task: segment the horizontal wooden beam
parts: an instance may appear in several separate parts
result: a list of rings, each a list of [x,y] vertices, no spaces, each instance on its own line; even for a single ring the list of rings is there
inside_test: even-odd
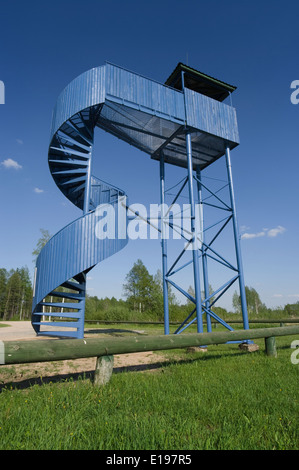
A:
[[[0,341],[0,364],[13,364],[52,361],[90,357],[109,356],[119,354],[149,351],[163,350],[210,345],[215,344],[222,344],[233,341],[239,342],[256,339],[299,334],[299,325],[282,327],[261,328],[246,330],[225,331],[219,332],[172,335],[140,336],[132,336],[120,338],[102,338],[33,340],[23,341]]]
[[[91,320],[85,319],[85,323],[96,324],[143,324],[150,325],[159,324],[164,325],[164,321],[154,321],[124,320],[118,321],[120,320],[105,320],[97,319]],[[278,323],[282,324],[287,323],[295,323],[299,324],[299,318],[271,319],[262,319],[249,319],[249,324],[253,324],[264,323],[262,324]],[[231,319],[227,319],[226,322],[230,324],[243,324],[243,320],[237,319],[235,320]],[[172,325],[179,325],[183,322],[179,321],[173,321],[169,323]],[[212,324],[217,322],[212,319]],[[203,320],[203,324],[207,324],[205,320]]]

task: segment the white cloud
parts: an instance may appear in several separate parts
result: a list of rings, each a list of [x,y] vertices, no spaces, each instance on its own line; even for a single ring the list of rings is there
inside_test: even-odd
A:
[[[265,232],[261,231],[263,232],[253,233],[246,233],[242,234],[241,238],[244,239],[258,238],[259,237],[265,236]]]
[[[35,193],[43,193],[44,191],[44,190],[37,187],[35,187],[34,190]]]
[[[247,232],[242,234],[241,239],[249,239],[261,237],[266,236],[272,238],[276,237],[278,235],[283,234],[286,230],[287,229],[280,225],[275,228],[270,229],[266,228],[264,228],[261,232],[253,233],[249,233]]]
[[[271,297],[276,298],[299,298],[299,294],[290,294],[286,295],[280,294],[275,294]]]
[[[16,142],[21,145],[25,144],[24,143],[22,139],[16,139]]]
[[[275,237],[280,234],[284,233],[287,230],[284,228],[285,227],[279,226],[276,228],[270,229],[267,234],[268,237]]]
[[[23,167],[14,160],[10,158],[7,159],[1,162],[1,166],[2,164],[6,169],[10,169],[11,168],[17,170],[22,168]]]

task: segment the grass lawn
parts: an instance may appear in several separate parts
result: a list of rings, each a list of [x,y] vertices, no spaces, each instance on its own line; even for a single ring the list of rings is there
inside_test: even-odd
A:
[[[0,449],[47,449],[140,450],[262,449],[266,450],[299,449],[298,423],[298,393],[299,365],[292,364],[290,344],[296,337],[277,337],[278,358],[267,357],[264,352],[264,340],[257,340],[261,350],[253,353],[241,352],[236,344],[210,346],[207,353],[188,353],[184,350],[164,351],[165,360],[158,369],[141,372],[125,372],[112,375],[111,381],[103,388],[95,388],[90,380],[84,378],[32,386],[22,390],[6,386],[0,395]]]

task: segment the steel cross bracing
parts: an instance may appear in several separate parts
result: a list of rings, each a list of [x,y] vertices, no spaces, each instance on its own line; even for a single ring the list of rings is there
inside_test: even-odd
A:
[[[212,319],[232,332],[233,328],[216,314],[213,308],[218,300],[223,296],[234,283],[238,281],[241,296],[243,319],[243,325],[245,329],[249,328],[240,248],[231,168],[230,151],[227,147],[225,156],[226,162],[227,181],[216,191],[210,189],[208,185],[202,182],[202,173],[199,167],[194,172],[190,164],[187,176],[177,184],[179,188],[171,201],[167,210],[161,214],[162,268],[164,300],[164,328],[165,334],[169,334],[168,283],[195,305],[191,312],[174,333],[179,334],[196,322],[198,333],[203,332],[203,316],[206,320],[208,333],[212,331]],[[189,186],[189,201],[191,208],[191,230],[182,229],[181,224],[177,225],[174,220],[170,221],[169,214],[172,208],[181,195],[186,186]],[[212,247],[215,242],[230,223],[233,227],[235,254],[235,264],[228,260],[217,250]],[[208,263],[210,259],[226,268],[228,272],[232,273],[224,283],[210,294],[209,287]],[[167,246],[169,240],[164,239],[165,225],[180,233],[185,242],[185,246],[179,252],[175,260],[169,263],[167,253]],[[195,296],[191,295],[187,290],[173,280],[173,276],[193,263],[194,288]],[[204,206],[208,208],[212,207],[228,214],[222,217],[209,226],[204,225]],[[168,192],[165,188],[165,161],[161,154],[160,165],[160,177],[161,207],[165,207],[166,196]],[[199,208],[198,215],[198,225],[200,231],[196,230],[195,218],[194,206],[195,208],[194,192],[196,192],[196,200]],[[182,263],[184,257],[193,244],[192,259]],[[189,148],[191,161],[192,151],[190,143],[190,134],[186,132],[186,144]],[[229,195],[229,203],[220,196],[225,189]],[[217,231],[209,240],[208,236],[209,231],[217,225]],[[203,199],[203,189],[208,193],[207,197]],[[195,190],[192,183],[196,186]]]
[[[167,214],[162,214],[161,234],[164,298],[165,334],[169,333],[168,285],[172,285],[186,296],[195,305],[195,309],[177,331],[181,332],[196,320],[198,331],[202,331],[203,325],[202,317],[206,314],[209,332],[212,318],[231,328],[212,311],[215,303],[235,281],[239,280],[244,322],[244,327],[248,328],[245,292],[236,218],[229,151],[239,144],[236,113],[233,107],[186,87],[181,90],[170,87],[111,64],[107,63],[84,73],[72,81],[61,93],[54,108],[48,156],[49,168],[55,182],[64,195],[84,213],[63,228],[48,241],[37,258],[34,281],[32,313],[32,324],[37,334],[82,338],[84,334],[84,320],[87,273],[97,264],[125,247],[128,242],[128,236],[118,224],[118,200],[127,198],[124,191],[92,175],[92,160],[95,128],[99,127],[144,152],[159,162],[160,168],[161,202],[165,201],[165,163],[187,169],[187,175],[175,197],[174,203],[187,190],[191,209],[190,230],[179,230],[174,219],[168,223],[174,232],[180,232],[187,245],[197,248],[191,251],[192,260],[184,264],[193,266],[195,296],[191,295],[176,283],[173,276],[183,267],[177,264],[188,249],[183,250],[168,269],[167,239],[163,236]],[[225,202],[202,181],[201,172],[224,155],[226,156],[230,204]],[[222,221],[217,233],[211,241],[206,236],[211,227],[206,227],[199,238],[196,224],[195,201],[201,201],[201,206],[220,208],[228,214]],[[112,205],[114,209],[115,239],[100,239],[96,236],[97,208],[100,204]],[[237,263],[233,265],[215,249],[215,241],[230,222],[233,224]],[[209,294],[209,279],[207,266],[210,259],[235,272],[233,276],[214,292],[212,298]],[[213,202],[201,199],[202,191],[210,191]],[[202,284],[205,292],[205,299],[201,299]],[[201,286],[200,265],[203,272],[203,281]]]

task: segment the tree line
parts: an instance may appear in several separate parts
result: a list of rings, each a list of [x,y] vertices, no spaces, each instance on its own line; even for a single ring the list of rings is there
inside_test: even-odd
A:
[[[143,262],[139,259],[134,264],[132,268],[127,275],[123,287],[123,292],[125,299],[107,298],[98,299],[98,296],[87,296],[86,305],[86,319],[119,320],[134,320],[163,321],[163,288],[161,271],[159,269],[154,275],[150,274]],[[299,316],[299,301],[295,304],[288,304],[283,308],[270,309],[261,300],[259,293],[252,287],[245,286],[248,314],[249,318],[279,318],[295,316]],[[169,285],[169,303],[170,319],[173,321],[183,321],[194,308],[194,304],[187,299],[185,303],[179,303]],[[241,307],[241,302],[239,294],[235,290],[232,300],[233,312],[229,311],[221,307],[213,306],[213,311],[218,315],[225,320],[242,318]],[[190,285],[187,292],[194,297],[194,289]],[[209,285],[209,294],[213,295],[213,288]],[[202,299],[205,297],[202,292]]]
[[[10,320],[14,319],[23,320],[29,319],[31,315],[32,297],[32,285],[28,268],[26,265],[25,267],[14,269],[8,271],[4,268],[0,268],[0,320]]]
[[[0,320],[27,320],[31,318],[32,302],[33,292],[32,283],[29,270],[27,266],[19,268],[7,270],[6,268],[0,268]],[[41,235],[35,248],[32,253],[34,263],[38,255],[45,244],[51,237],[48,231],[40,228]]]
[[[163,287],[161,270],[157,271],[154,275],[150,274],[143,262],[139,258],[128,273],[124,281],[123,288],[124,299],[109,298],[105,297],[100,299],[96,296],[86,296],[86,319],[124,321],[131,320],[163,321],[164,316],[163,307]],[[32,286],[28,266],[9,270],[0,267],[0,320],[26,320],[31,318],[32,294]],[[288,304],[283,308],[270,309],[262,302],[259,294],[254,288],[246,286],[246,298],[249,318],[277,318],[299,316],[299,302],[292,304]],[[171,321],[183,321],[195,306],[187,298],[185,303],[180,303],[169,285],[168,289],[170,317]],[[241,303],[239,294],[235,291],[232,298],[233,313],[223,308],[214,306],[213,311],[225,320],[241,316]],[[32,254],[37,257],[41,249],[50,237],[47,231],[41,230],[42,236],[39,240],[35,249]],[[194,288],[190,285],[187,292],[194,297]],[[213,295],[213,287],[209,286],[210,295]]]
[[[160,269],[152,276],[142,261],[138,259],[125,277],[123,288],[124,299],[109,298],[105,297],[100,299],[96,296],[86,296],[86,319],[113,320],[134,320],[163,321],[164,316],[163,307],[163,288],[162,275]],[[32,302],[32,285],[28,268],[26,267],[8,270],[0,267],[0,320],[6,320],[17,319],[21,320],[30,319]],[[299,316],[299,302],[292,304],[287,304],[284,308],[270,309],[262,302],[259,294],[254,288],[245,286],[248,314],[250,318],[288,317]],[[179,303],[169,284],[168,291],[170,317],[172,321],[183,321],[194,308],[193,303],[188,299],[183,303]],[[214,306],[213,311],[226,321],[232,316],[241,318],[241,303],[239,294],[235,291],[232,298],[233,313],[221,307]],[[41,235],[32,253],[34,263],[41,250],[51,237],[48,230],[40,229]],[[188,292],[191,296],[195,296],[193,287],[189,285]],[[213,295],[213,288],[209,285],[209,294]],[[64,287],[57,290],[63,291]]]

